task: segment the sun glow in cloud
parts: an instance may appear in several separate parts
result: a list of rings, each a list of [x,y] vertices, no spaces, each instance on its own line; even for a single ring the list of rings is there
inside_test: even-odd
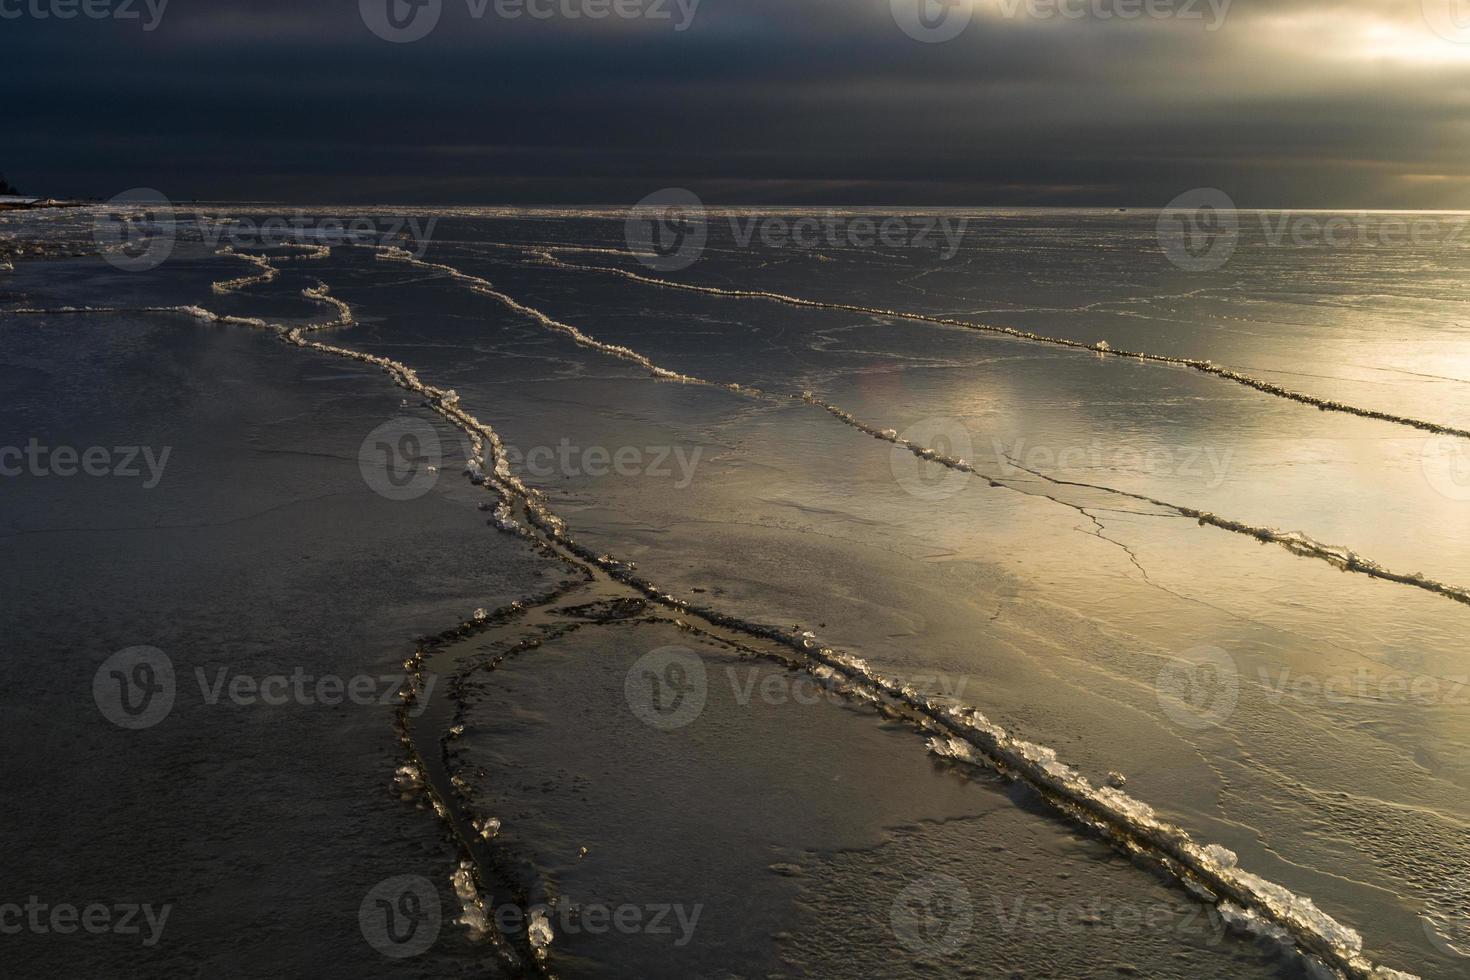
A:
[[[1424,7],[1398,11],[1396,15],[1358,8],[1336,9],[1319,8],[1283,14],[1267,14],[1254,21],[1273,46],[1292,49],[1304,60],[1328,62],[1389,62],[1406,66],[1461,65],[1470,66],[1470,4],[1466,4],[1467,16],[1463,28],[1450,12],[1440,19],[1430,17],[1437,0],[1425,0]],[[1446,11],[1460,0],[1445,0]]]
[[[1470,65],[1470,27],[1466,28],[1464,40],[1458,41],[1447,39],[1419,24],[1380,20],[1362,25],[1358,33],[1358,44],[1351,49],[1358,57],[1387,59],[1422,64],[1459,64]]]

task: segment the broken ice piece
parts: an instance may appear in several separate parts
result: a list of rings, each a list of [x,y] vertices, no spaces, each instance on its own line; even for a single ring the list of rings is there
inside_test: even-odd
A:
[[[527,929],[528,940],[535,949],[542,950],[551,944],[553,937],[552,929],[546,917],[545,912],[538,909],[532,912],[531,919]]]
[[[472,865],[466,861],[462,861],[459,867],[453,874],[451,880],[456,895],[462,902],[474,900],[477,896],[477,890],[474,883],[473,870]]]
[[[394,789],[401,793],[410,793],[424,787],[422,777],[416,766],[407,763],[396,770],[393,780]]]

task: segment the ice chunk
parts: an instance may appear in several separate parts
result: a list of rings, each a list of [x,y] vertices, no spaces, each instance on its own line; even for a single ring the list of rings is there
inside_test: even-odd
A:
[[[538,950],[544,949],[550,945],[553,939],[553,931],[544,911],[538,909],[532,912],[527,931],[528,940],[533,947]]]

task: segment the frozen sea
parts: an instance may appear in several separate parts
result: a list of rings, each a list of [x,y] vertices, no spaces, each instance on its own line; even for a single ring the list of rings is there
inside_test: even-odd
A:
[[[365,209],[213,204],[136,216],[118,241],[112,208],[0,213],[0,475],[7,795],[0,945],[9,976],[1147,977],[1470,977],[1470,317],[1467,215],[1239,212],[1175,240],[1157,210],[716,211],[639,236],[623,210]]]

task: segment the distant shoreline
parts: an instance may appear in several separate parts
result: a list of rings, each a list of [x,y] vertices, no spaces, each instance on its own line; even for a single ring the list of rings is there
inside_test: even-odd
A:
[[[84,207],[93,202],[77,200],[59,200],[43,198],[28,200],[0,200],[0,212],[63,208]]]

